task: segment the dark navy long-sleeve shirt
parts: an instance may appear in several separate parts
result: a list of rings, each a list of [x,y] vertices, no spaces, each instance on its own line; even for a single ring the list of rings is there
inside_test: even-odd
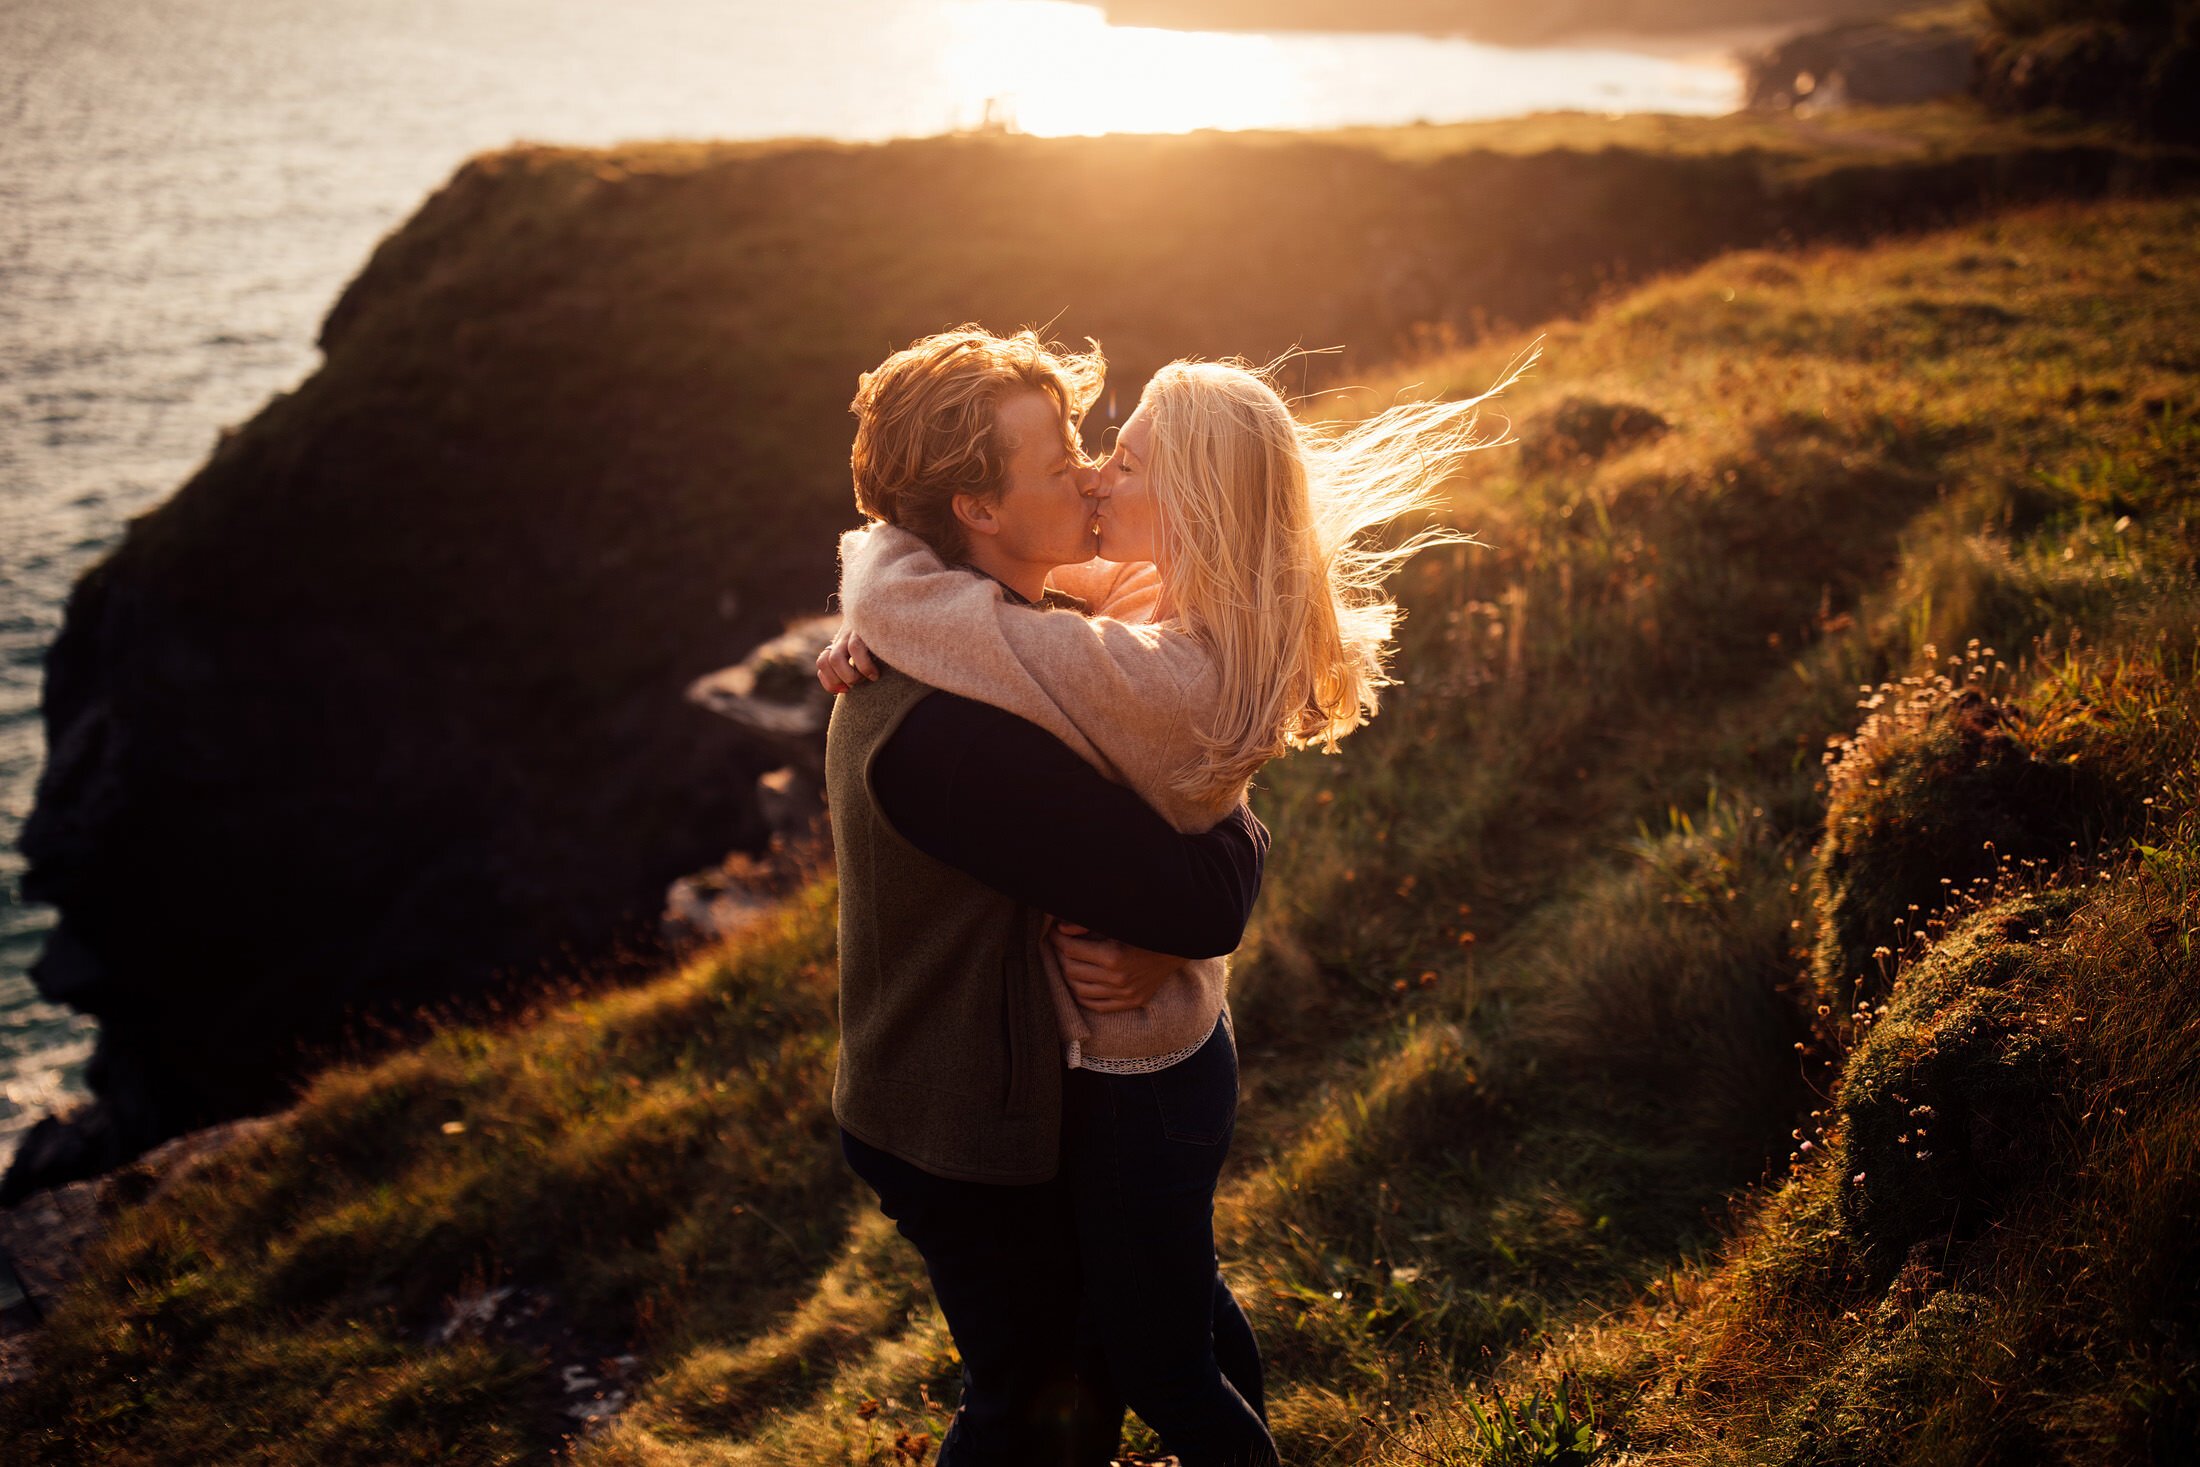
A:
[[[872,760],[870,786],[880,809],[901,836],[923,852],[1028,905],[1138,947],[1188,958],[1222,956],[1237,948],[1257,897],[1269,835],[1243,804],[1207,833],[1179,833],[1130,790],[1109,780],[1044,729],[1010,713],[958,695],[935,691],[918,702]]]

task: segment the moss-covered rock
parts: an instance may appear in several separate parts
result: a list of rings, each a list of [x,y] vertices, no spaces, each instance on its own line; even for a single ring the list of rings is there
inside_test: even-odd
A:
[[[1943,1290],[1922,1295],[1893,1290],[1830,1370],[1788,1409],[1785,1426],[1791,1446],[1782,1460],[1789,1467],[1846,1467],[1903,1460],[1902,1443],[1916,1434],[1919,1402],[1946,1395],[1961,1386],[1963,1360],[1978,1343],[1991,1313],[1989,1301],[1967,1291]]]
[[[1831,761],[1827,815],[1811,878],[1818,933],[1812,960],[1812,985],[1819,1002],[1844,1013],[1861,993],[1877,998],[1900,955],[1922,935],[1949,899],[2008,860],[2036,859],[2066,851],[2089,806],[2080,796],[2087,776],[2070,765],[2037,760],[2006,706],[1978,689],[1935,677],[1882,688],[1869,702],[1880,705]]]
[[[1839,1124],[1832,1162],[1840,1178],[1838,1208],[1845,1230],[1876,1273],[1888,1274],[1922,1242],[1946,1252],[1994,1221],[2007,1197],[2038,1176],[2053,1144],[2056,1110],[2069,1078],[2069,1055],[2039,962],[2038,934],[2059,916],[2064,900],[2037,897],[1998,907],[1973,919],[1902,976],[1888,1008],[1849,1058],[1835,1103]]]

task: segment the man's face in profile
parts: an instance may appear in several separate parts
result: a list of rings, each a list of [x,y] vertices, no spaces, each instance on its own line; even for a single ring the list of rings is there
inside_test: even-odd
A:
[[[1086,460],[1074,426],[1067,421],[1057,401],[1047,393],[1033,388],[1005,398],[996,411],[996,434],[1005,451],[1002,493],[991,508],[1001,527],[997,548],[1011,559],[1028,564],[1072,565],[1093,558],[1097,548],[1091,495],[1097,472]]]

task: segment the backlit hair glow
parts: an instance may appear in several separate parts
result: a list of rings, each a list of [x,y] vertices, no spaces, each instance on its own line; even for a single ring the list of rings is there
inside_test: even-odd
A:
[[[1201,756],[1178,776],[1178,789],[1204,800],[1228,795],[1284,749],[1319,745],[1327,750],[1374,714],[1400,609],[1384,583],[1409,557],[1430,546],[1472,542],[1472,536],[1443,524],[1428,525],[1400,538],[1378,534],[1402,518],[1435,512],[1465,453],[1503,441],[1479,427],[1479,407],[1533,365],[1531,353],[1488,392],[1472,399],[1404,404],[1345,425],[1301,423],[1264,375],[1242,364],[1179,360],[1156,373],[1141,401],[1153,424],[1149,455],[1163,580],[1176,613],[1209,648],[1217,664],[1221,691],[1213,724],[1199,731]]]

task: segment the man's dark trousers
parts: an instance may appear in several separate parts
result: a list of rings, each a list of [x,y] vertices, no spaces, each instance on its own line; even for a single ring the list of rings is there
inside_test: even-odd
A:
[[[1092,1423],[1078,1424],[1079,1279],[1075,1222],[1067,1183],[1062,1177],[1029,1186],[984,1184],[938,1177],[842,1131],[842,1147],[850,1167],[876,1193],[881,1209],[924,1257],[935,1294],[963,1360],[961,1401],[937,1458],[937,1467],[1078,1467],[1077,1440],[1092,1441]]]

